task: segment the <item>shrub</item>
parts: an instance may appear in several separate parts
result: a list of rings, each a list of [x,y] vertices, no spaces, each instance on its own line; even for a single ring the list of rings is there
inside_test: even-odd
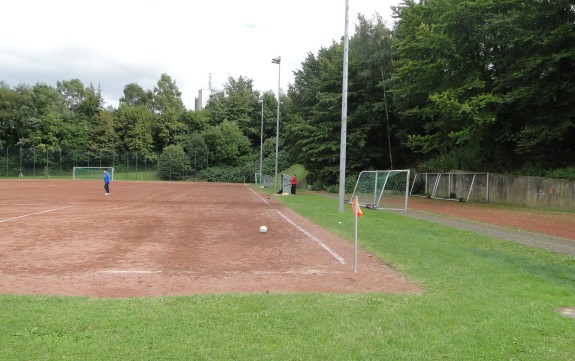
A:
[[[243,167],[223,166],[216,167],[211,167],[203,170],[199,172],[199,177],[209,182],[239,183],[243,183],[245,181],[249,181],[249,177],[253,177],[253,175],[247,175]]]
[[[546,177],[559,179],[574,180],[575,180],[575,167],[571,167],[569,168],[557,169],[552,171],[548,171],[545,175]]]
[[[191,170],[189,159],[186,155],[183,148],[177,145],[170,145],[165,148],[160,157],[158,168],[159,178],[166,180],[184,180]]]

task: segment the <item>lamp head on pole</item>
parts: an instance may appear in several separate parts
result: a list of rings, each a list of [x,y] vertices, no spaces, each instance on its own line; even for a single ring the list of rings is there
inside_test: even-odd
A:
[[[277,57],[272,59],[272,63],[276,64],[280,64],[281,62],[281,57]]]

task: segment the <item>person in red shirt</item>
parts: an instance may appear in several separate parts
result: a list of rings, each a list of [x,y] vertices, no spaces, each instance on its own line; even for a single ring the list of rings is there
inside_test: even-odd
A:
[[[291,178],[291,193],[292,195],[296,195],[297,179],[295,173]]]

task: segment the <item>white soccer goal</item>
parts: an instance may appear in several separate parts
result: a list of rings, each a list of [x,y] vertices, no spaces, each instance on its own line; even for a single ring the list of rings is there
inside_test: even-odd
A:
[[[283,193],[291,193],[291,175],[283,174],[281,174],[281,190],[283,190]]]
[[[254,173],[255,184],[258,185],[256,184],[261,184],[263,183],[262,174],[262,173],[257,172],[259,173]]]
[[[489,173],[457,172],[452,172],[448,173],[416,173],[411,186],[410,195],[428,197],[428,198],[461,201],[489,202]]]
[[[266,188],[269,188],[271,183],[271,176],[266,174],[259,173],[255,173],[254,175],[255,179],[255,184],[258,185],[259,183],[260,187]]]
[[[103,179],[103,171],[104,169],[108,171],[110,175],[111,180],[114,180],[114,167],[73,167],[73,180],[88,180]]]
[[[407,210],[409,188],[410,170],[380,170],[378,171],[365,171],[361,172],[356,183],[351,199],[357,196],[360,205],[368,208],[390,210]]]

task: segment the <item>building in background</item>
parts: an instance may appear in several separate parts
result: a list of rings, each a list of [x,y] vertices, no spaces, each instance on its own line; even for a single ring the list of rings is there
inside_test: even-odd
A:
[[[215,91],[217,90],[209,89],[200,89],[198,92],[198,97],[195,98],[195,110],[198,111],[204,109],[209,101],[209,100],[218,98],[226,96],[225,95],[225,90]]]
[[[212,76],[210,72],[209,77],[209,89],[200,89],[198,92],[198,97],[195,98],[195,110],[197,111],[201,110],[205,108],[210,99],[214,99],[226,96],[225,90],[214,90],[212,87]]]

